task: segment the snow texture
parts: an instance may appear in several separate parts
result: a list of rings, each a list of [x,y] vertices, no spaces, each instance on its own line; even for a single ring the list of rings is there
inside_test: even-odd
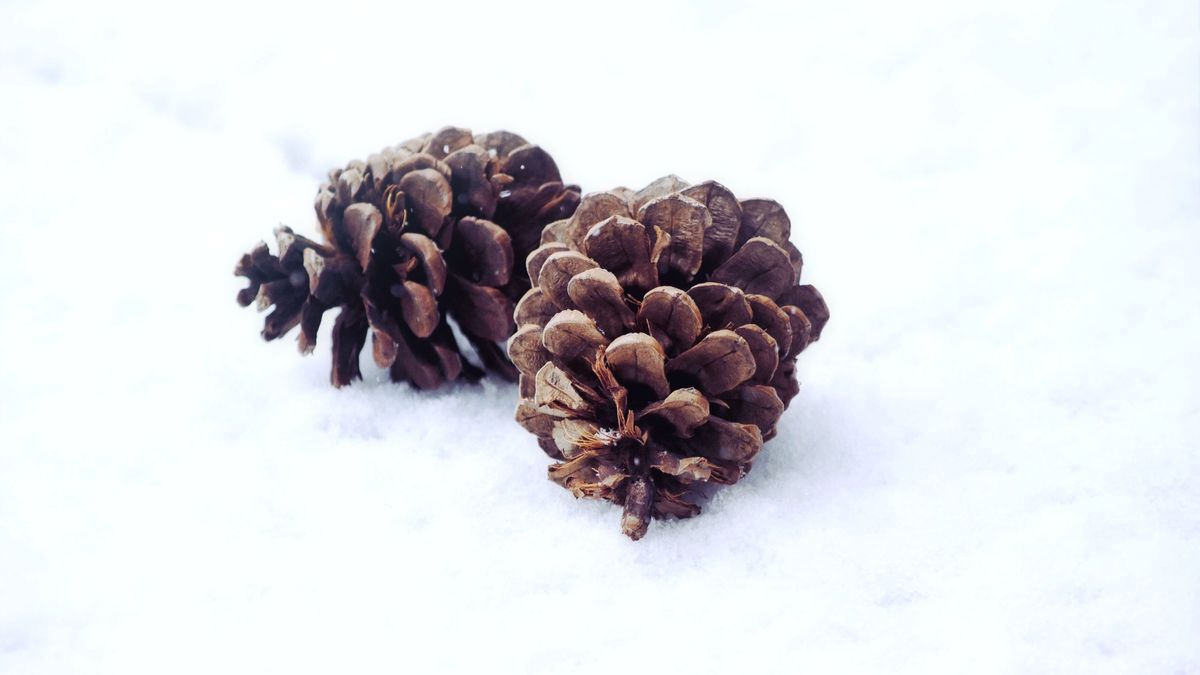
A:
[[[25,2],[0,6],[0,592],[0,674],[581,672],[1200,673],[1200,314],[1200,5],[1194,2],[830,3],[483,3]],[[420,395],[368,366],[366,382],[338,392],[327,385],[329,334],[308,359],[290,341],[260,342],[258,314],[235,306],[234,259],[280,222],[312,234],[311,196],[324,169],[443,124],[517,130],[551,150],[567,177],[589,189],[641,185],[664,173],[722,181],[740,195],[777,197],[791,213],[808,280],[824,291],[834,314],[824,337],[800,359],[802,390],[749,478],[715,497],[695,520],[656,524],[638,544],[621,537],[615,508],[577,500],[545,479],[546,458],[511,418],[515,388],[499,382]]]

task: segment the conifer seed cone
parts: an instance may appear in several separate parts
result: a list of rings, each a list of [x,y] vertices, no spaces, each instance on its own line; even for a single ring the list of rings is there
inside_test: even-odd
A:
[[[738,200],[725,186],[711,181],[692,186],[670,175],[637,192],[623,188],[586,195],[572,217],[551,223],[525,262],[532,287],[516,305],[517,331],[508,342],[508,353],[521,374],[521,396],[515,418],[557,462],[549,467],[549,478],[580,497],[605,499],[623,506],[622,531],[635,540],[644,536],[652,517],[694,517],[709,486],[734,483],[744,476],[798,389],[795,366],[798,355],[819,338],[830,314],[820,293],[810,285],[799,285],[802,257],[790,240],[790,221],[778,202],[760,199]]]
[[[407,380],[419,389],[430,389],[459,378],[476,379],[484,373],[465,358],[447,319],[452,317],[486,368],[513,379],[517,373],[499,345],[514,332],[513,303],[531,286],[522,261],[537,246],[544,225],[571,216],[580,201],[579,187],[564,184],[550,154],[505,130],[476,136],[466,129],[449,127],[394,146],[330,172],[314,203],[324,241],[319,242],[297,235],[287,226],[276,229],[277,249],[273,255],[264,242],[240,259],[234,272],[250,281],[237,297],[243,307],[256,300],[260,310],[275,307],[264,319],[263,339],[274,340],[299,325],[299,351],[312,352],[324,312],[340,307],[332,332],[332,384],[341,387],[361,378],[359,355],[371,333],[374,360],[397,381]]]

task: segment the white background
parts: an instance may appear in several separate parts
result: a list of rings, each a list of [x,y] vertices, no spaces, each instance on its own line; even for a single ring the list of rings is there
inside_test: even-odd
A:
[[[0,673],[57,673],[745,672],[1200,673],[1200,131],[1200,9],[1194,1],[1164,2],[651,3],[464,3],[3,2],[0,14]],[[552,151],[567,178],[589,190],[641,185],[665,173],[726,183],[740,196],[773,196],[789,209],[808,280],[824,292],[834,315],[823,338],[800,359],[802,389],[753,473],[690,521],[656,524],[638,544],[621,537],[613,506],[578,501],[544,479],[546,458],[511,418],[515,388],[498,382],[419,395],[367,365],[365,382],[340,391],[328,387],[328,334],[309,358],[297,357],[292,337],[268,345],[257,338],[260,316],[235,306],[234,260],[280,222],[313,234],[311,199],[323,170],[446,123],[480,129],[511,128]]]

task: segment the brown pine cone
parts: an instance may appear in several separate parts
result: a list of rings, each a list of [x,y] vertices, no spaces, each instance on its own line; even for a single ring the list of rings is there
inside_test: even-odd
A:
[[[797,285],[803,260],[790,241],[790,222],[781,205],[768,199],[737,200],[727,188],[713,181],[691,186],[670,175],[635,193],[625,188],[586,195],[573,217],[545,228],[542,245],[526,258],[533,287],[516,306],[517,331],[508,342],[509,355],[521,373],[521,395],[516,418],[558,462],[549,467],[549,478],[578,496],[604,499],[623,505],[622,531],[635,540],[644,536],[651,518],[696,516],[707,484],[733,484],[746,474],[765,440],[775,435],[776,423],[798,389],[795,371],[796,356],[819,337],[830,313],[815,287]]]
[[[264,322],[263,339],[273,340],[300,325],[299,348],[304,354],[313,351],[321,318],[328,309],[341,307],[333,328],[331,382],[340,387],[360,378],[359,357],[369,331],[372,335],[374,359],[397,381],[406,380],[425,390],[459,378],[476,379],[484,373],[464,358],[447,318],[452,318],[487,368],[513,379],[517,373],[498,344],[514,333],[513,304],[530,286],[522,260],[537,246],[544,225],[571,216],[580,201],[579,187],[563,184],[555,162],[546,151],[505,130],[473,136],[469,130],[449,127],[403,143],[331,171],[314,202],[325,244],[297,236],[288,227],[277,229],[278,251],[273,256],[263,242],[239,261],[234,273],[251,281],[237,296],[244,307],[257,297],[260,310],[275,306]]]

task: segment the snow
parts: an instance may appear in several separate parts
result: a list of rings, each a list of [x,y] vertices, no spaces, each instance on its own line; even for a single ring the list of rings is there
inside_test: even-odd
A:
[[[0,219],[0,673],[760,672],[1200,673],[1200,317],[1200,7],[1193,2],[834,3],[824,7],[759,3],[258,3],[8,2],[0,6]],[[834,315],[821,341],[801,357],[802,390],[749,478],[716,496],[697,520],[656,524],[638,544],[621,537],[615,508],[576,500],[544,479],[546,458],[511,418],[515,388],[499,382],[420,395],[368,368],[366,382],[338,392],[327,386],[328,333],[310,358],[257,338],[260,316],[235,306],[234,259],[280,222],[312,234],[311,194],[325,168],[446,123],[519,131],[551,150],[568,178],[590,189],[642,185],[663,174],[722,181],[742,196],[774,196],[789,209],[808,280],[823,290]]]

